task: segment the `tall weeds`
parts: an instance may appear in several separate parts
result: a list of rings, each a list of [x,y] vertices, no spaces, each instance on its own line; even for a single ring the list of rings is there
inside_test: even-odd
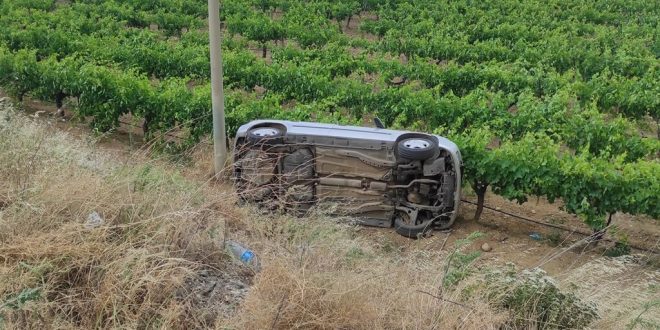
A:
[[[215,232],[223,232],[223,217],[222,213],[223,195],[209,196],[184,180],[175,169],[162,165],[123,163],[109,157],[98,155],[90,146],[75,140],[63,133],[50,130],[46,125],[38,125],[5,107],[0,116],[0,194],[4,200],[0,216],[0,322],[7,328],[34,327],[39,324],[49,327],[78,328],[113,327],[132,328],[212,326],[221,313],[212,318],[198,318],[199,299],[189,281],[203,270],[218,274],[217,278],[226,278],[224,274],[237,272],[226,257]],[[86,225],[87,217],[95,211],[104,221],[94,228]]]

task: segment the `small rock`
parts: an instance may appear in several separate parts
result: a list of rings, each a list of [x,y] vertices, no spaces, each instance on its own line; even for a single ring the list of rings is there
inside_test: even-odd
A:
[[[489,252],[493,249],[492,248],[488,243],[483,243],[481,247],[481,250],[485,252]]]
[[[496,209],[495,210],[499,211],[500,210],[502,209],[498,206],[494,208]]]
[[[40,110],[42,111],[37,111],[33,114],[33,118],[39,118],[41,115],[46,113],[46,111]]]
[[[104,219],[95,211],[88,215],[87,220],[83,226],[87,229],[93,229],[98,227],[104,224]]]
[[[212,281],[207,287],[207,289],[206,287],[202,293],[201,291],[202,296],[207,296],[211,293],[212,293],[215,288],[216,288],[217,284],[217,282],[216,281]]]
[[[533,214],[536,214],[536,210],[531,210],[532,215]]]
[[[404,83],[406,79],[404,77],[400,76],[397,76],[391,79],[391,83],[395,85],[400,85]]]

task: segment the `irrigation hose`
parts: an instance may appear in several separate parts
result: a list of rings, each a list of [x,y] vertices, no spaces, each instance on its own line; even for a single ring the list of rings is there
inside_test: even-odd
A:
[[[578,229],[571,228],[549,223],[519,215],[504,211],[491,207],[487,205],[483,205],[483,208],[496,212],[498,212],[512,217],[515,219],[519,219],[528,222],[573,233],[576,233],[584,236],[596,238],[598,233],[589,233],[577,230]],[[652,248],[647,248],[634,244],[629,244],[629,246],[635,249],[656,254],[660,254],[660,252]],[[465,199],[461,199],[461,201],[470,204],[474,205],[478,205],[477,203]],[[618,241],[606,238],[602,238],[599,240],[615,243]]]

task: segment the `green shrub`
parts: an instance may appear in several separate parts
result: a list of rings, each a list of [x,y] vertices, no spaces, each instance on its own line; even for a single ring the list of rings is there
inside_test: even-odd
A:
[[[598,317],[596,307],[592,304],[584,303],[573,293],[561,291],[553,280],[540,268],[518,272],[512,267],[503,272],[501,271],[492,272],[486,275],[486,285],[489,301],[497,308],[508,310],[511,314],[507,325],[512,328],[561,329],[578,329],[585,328]]]
[[[553,231],[547,235],[547,239],[550,246],[556,247],[560,245],[562,241],[562,237],[560,232],[558,230],[554,230],[556,231]]]
[[[464,252],[465,248],[476,240],[484,235],[483,233],[476,231],[467,236],[465,239],[460,239],[455,242],[455,246],[448,258],[445,267],[445,273],[443,277],[443,286],[448,287],[455,285],[462,280],[468,277],[472,272],[473,264],[481,255],[481,251]]]
[[[628,237],[624,235],[620,235],[620,236],[617,242],[615,242],[614,246],[611,247],[606,250],[605,254],[610,257],[617,257],[625,255],[629,255],[631,251],[631,248],[628,241]]]

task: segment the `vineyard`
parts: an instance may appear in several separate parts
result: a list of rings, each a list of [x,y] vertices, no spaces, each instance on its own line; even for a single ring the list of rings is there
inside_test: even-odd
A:
[[[438,133],[456,141],[463,153],[465,177],[482,205],[487,190],[521,203],[534,196],[562,200],[566,211],[577,214],[596,231],[607,226],[612,214],[622,212],[660,218],[660,43],[657,30],[660,9],[654,1],[599,0],[590,2],[489,0],[485,1],[460,0],[448,3],[436,1],[323,0],[315,1],[277,0],[224,0],[221,5],[228,135],[234,134],[239,125],[256,118],[268,118],[361,124],[377,115],[389,127]],[[74,115],[102,132],[118,127],[120,118],[128,114],[143,121],[144,134],[153,137],[176,128],[191,144],[211,133],[210,75],[206,2],[175,0],[139,1],[103,1],[5,0],[0,4],[0,86],[20,99],[26,96],[73,106]]]

